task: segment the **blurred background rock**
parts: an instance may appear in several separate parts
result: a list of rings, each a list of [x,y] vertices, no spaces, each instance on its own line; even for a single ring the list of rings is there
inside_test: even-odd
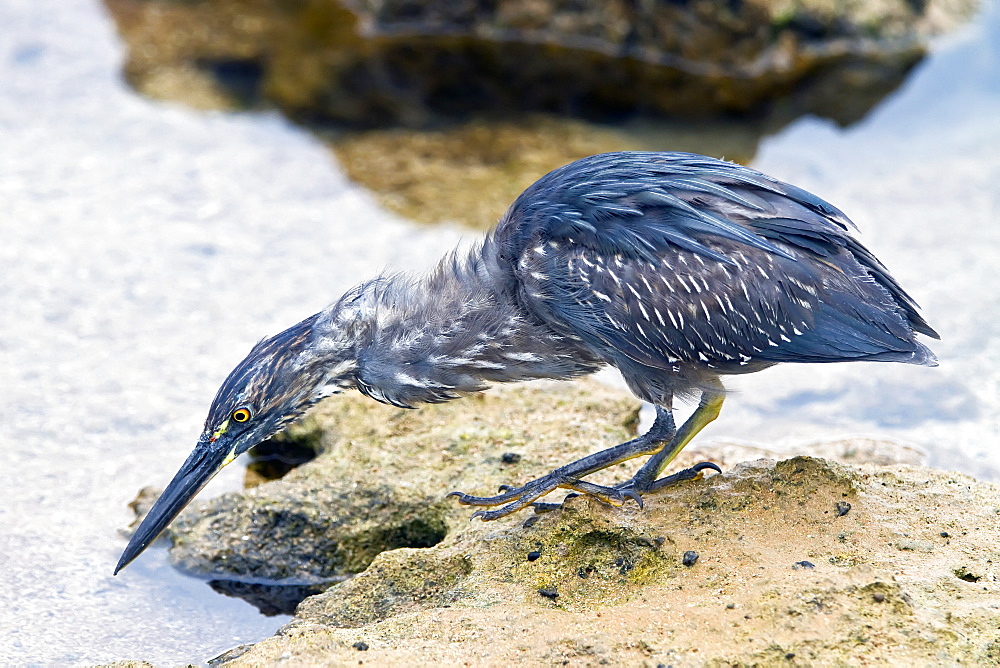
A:
[[[845,125],[856,121],[899,84],[923,55],[929,38],[962,22],[976,10],[976,0],[887,0],[840,2],[821,0],[568,1],[564,0],[458,1],[418,0],[104,0],[127,45],[126,78],[140,93],[205,109],[274,108],[324,134],[350,177],[377,193],[383,205],[416,221],[453,221],[485,229],[493,224],[516,195],[544,172],[589,154],[622,149],[687,150],[749,162],[759,138],[808,113]]]

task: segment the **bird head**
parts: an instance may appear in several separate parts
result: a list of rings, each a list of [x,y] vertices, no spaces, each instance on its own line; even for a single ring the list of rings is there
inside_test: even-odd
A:
[[[355,357],[345,338],[322,334],[338,327],[340,310],[334,308],[309,318],[275,336],[259,342],[229,375],[215,396],[201,435],[194,449],[134,533],[115,570],[116,574],[145,550],[217,472],[248,450],[273,435],[322,398],[354,386]]]

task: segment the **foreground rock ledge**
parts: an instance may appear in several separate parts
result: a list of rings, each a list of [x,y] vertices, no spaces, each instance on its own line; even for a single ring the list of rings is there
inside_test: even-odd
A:
[[[360,574],[300,603],[293,622],[271,638],[218,658],[225,665],[318,664],[514,663],[669,665],[829,664],[982,664],[1000,662],[1000,549],[1000,489],[965,476],[908,465],[843,464],[806,456],[735,463],[738,450],[719,448],[726,472],[647,496],[644,511],[631,504],[618,509],[581,497],[525,526],[526,512],[492,523],[468,522],[469,510],[441,500],[447,490],[489,493],[501,482],[520,482],[583,454],[617,442],[634,430],[638,405],[626,395],[591,383],[526,385],[419,411],[402,411],[345,396],[323,403],[300,429],[323,429],[325,453],[282,480],[214,501],[189,514],[174,533],[174,557],[184,568],[253,577],[331,577],[359,569]],[[379,550],[377,542],[400,532],[375,530],[380,522],[402,527],[399,517],[419,517],[417,540],[440,541],[432,547]],[[885,462],[885,443],[856,441],[824,446],[823,452],[858,458],[867,450]],[[685,453],[684,465],[712,455],[711,448]],[[626,477],[634,465],[609,473],[610,479]]]

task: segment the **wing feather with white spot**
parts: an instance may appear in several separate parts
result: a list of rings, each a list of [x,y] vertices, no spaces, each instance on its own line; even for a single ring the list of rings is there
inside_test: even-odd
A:
[[[680,360],[732,371],[751,362],[818,362],[860,359],[933,363],[933,354],[913,338],[914,331],[937,336],[917,312],[915,304],[871,253],[849,234],[853,225],[839,210],[809,193],[738,165],[689,154],[632,153],[597,155],[548,174],[517,199],[495,233],[519,260],[517,271],[526,303],[553,326],[581,335],[598,349],[616,351],[640,363],[668,369]]]

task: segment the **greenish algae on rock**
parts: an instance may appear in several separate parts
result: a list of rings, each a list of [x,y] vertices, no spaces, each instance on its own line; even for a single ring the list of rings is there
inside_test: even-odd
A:
[[[616,443],[635,432],[638,405],[630,396],[587,382],[518,385],[444,405],[407,412],[348,395],[323,402],[297,429],[322,431],[323,454],[282,479],[202,505],[174,529],[174,556],[190,570],[234,568],[234,579],[261,572],[303,577],[359,574],[301,602],[293,621],[274,637],[220,658],[226,665],[319,664],[527,664],[744,665],[984,664],[998,661],[1000,630],[1000,489],[957,474],[901,464],[842,464],[803,455],[785,460],[727,461],[735,449],[718,449],[725,472],[645,496],[645,510],[631,503],[616,508],[584,497],[571,498],[560,511],[534,515],[527,511],[490,523],[468,522],[471,511],[443,498],[452,489],[489,494],[501,483],[520,483],[577,457]],[[401,542],[371,535],[377,523],[397,528],[416,518],[435,518],[445,530],[431,547],[394,547]],[[823,446],[824,453],[841,452],[854,463],[867,451],[883,462],[890,450],[862,441]],[[273,530],[278,508],[293,515],[298,532]],[[604,483],[629,476],[637,464],[629,463],[594,477]],[[711,455],[712,447],[704,444],[681,455],[680,467]]]

